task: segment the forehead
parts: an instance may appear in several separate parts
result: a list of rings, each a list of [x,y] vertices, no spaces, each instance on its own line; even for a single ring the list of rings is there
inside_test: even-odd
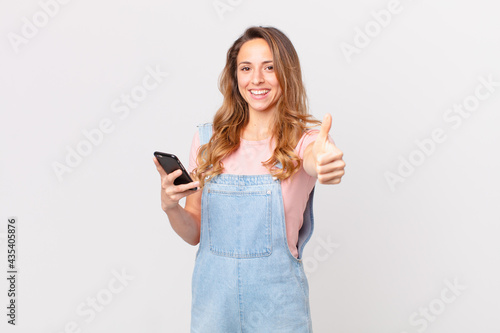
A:
[[[237,63],[243,61],[256,62],[260,62],[264,60],[273,60],[272,53],[269,46],[265,40],[261,38],[257,38],[246,42],[242,45],[238,54],[237,59]]]

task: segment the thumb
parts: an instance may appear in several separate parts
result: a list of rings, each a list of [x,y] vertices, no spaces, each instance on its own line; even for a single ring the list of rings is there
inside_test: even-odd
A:
[[[332,122],[332,117],[328,112],[324,117],[321,126],[320,132],[318,135],[318,139],[320,139],[324,141],[328,141],[328,135],[331,128]]]

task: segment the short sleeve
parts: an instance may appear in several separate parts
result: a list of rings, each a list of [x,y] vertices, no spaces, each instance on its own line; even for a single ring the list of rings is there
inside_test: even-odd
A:
[[[309,144],[315,141],[319,133],[319,130],[307,130],[303,135],[299,141],[297,145],[297,147],[296,152],[300,158],[301,159],[303,159],[303,157],[305,150]],[[333,139],[329,134],[328,136],[329,140],[333,143],[334,143]]]
[[[193,136],[190,152],[189,157],[188,173],[191,173],[197,166],[197,156],[198,150],[200,146],[199,133],[197,130]]]

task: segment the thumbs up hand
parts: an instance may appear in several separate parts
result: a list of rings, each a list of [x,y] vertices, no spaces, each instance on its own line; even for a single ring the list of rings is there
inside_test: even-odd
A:
[[[312,154],[315,164],[315,169],[319,183],[324,184],[339,184],[344,173],[345,163],[342,159],[343,153],[334,143],[329,140],[328,136],[332,123],[332,117],[330,114],[326,114],[323,119],[320,131],[312,147]]]

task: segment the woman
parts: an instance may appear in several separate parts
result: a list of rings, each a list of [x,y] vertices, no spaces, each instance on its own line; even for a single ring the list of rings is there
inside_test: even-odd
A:
[[[312,234],[313,222],[312,202],[316,179],[323,184],[338,184],[344,174],[345,163],[342,159],[342,153],[328,136],[331,125],[331,115],[325,115],[320,131],[310,129],[307,124],[321,124],[308,113],[299,60],[292,43],[281,31],[272,27],[250,27],[234,43],[228,51],[226,65],[220,77],[219,88],[224,96],[224,102],[215,115],[213,123],[200,125],[193,139],[189,169],[196,182],[175,186],[172,181],[181,174],[180,169],[167,175],[155,159],[155,163],[162,179],[161,199],[163,209],[166,213],[175,232],[191,245],[200,244],[197,252],[192,284],[191,332],[203,333],[266,332],[312,332],[308,287],[301,256],[305,245]],[[181,207],[177,201],[186,196],[185,208]],[[200,187],[196,192],[189,189]]]

